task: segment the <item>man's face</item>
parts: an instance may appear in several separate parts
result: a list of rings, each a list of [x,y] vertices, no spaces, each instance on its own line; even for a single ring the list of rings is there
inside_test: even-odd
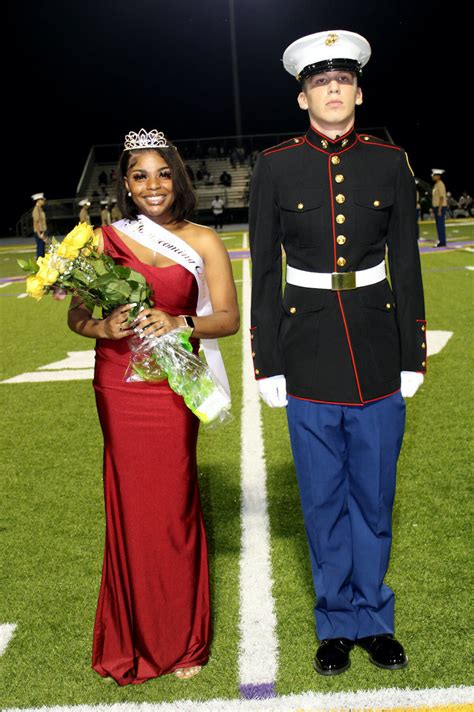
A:
[[[362,104],[362,91],[357,85],[355,73],[344,71],[329,71],[310,76],[306,81],[303,89],[298,96],[298,104],[302,110],[308,110],[311,118],[317,123],[332,124],[336,125],[346,123],[354,113],[356,104]]]

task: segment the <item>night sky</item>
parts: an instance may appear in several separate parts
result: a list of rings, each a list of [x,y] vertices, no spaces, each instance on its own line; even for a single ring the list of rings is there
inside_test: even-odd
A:
[[[3,145],[8,189],[1,216],[0,236],[10,235],[19,216],[32,205],[30,194],[43,190],[49,198],[73,197],[90,148],[93,144],[120,143],[128,130],[157,128],[173,139],[235,134],[228,0],[84,0],[80,3],[67,0],[11,1],[3,38],[11,41],[10,49],[3,48]],[[356,125],[363,127],[387,126],[396,143],[406,148],[415,173],[429,182],[432,166],[446,169],[445,183],[456,198],[465,189],[472,194],[474,187],[469,157],[472,116],[466,109],[472,98],[472,61],[467,62],[468,39],[462,11],[453,3],[385,0],[358,2],[339,0],[235,0],[237,43],[243,134],[306,131],[308,118],[296,105],[297,83],[282,67],[281,57],[286,46],[301,36],[323,30],[347,29],[365,35],[372,47],[372,57],[363,74],[364,105],[357,110]]]

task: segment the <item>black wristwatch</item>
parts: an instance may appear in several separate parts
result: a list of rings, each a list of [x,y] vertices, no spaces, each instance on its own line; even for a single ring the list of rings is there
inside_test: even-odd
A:
[[[189,328],[190,327],[192,329],[196,328],[195,327],[194,321],[192,317],[187,315],[183,315],[183,317],[185,320]]]

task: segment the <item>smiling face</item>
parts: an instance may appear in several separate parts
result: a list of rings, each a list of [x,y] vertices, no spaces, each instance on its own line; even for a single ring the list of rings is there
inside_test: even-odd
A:
[[[124,181],[126,189],[131,192],[131,198],[137,207],[138,211],[150,219],[160,223],[167,223],[171,217],[170,211],[175,200],[171,170],[166,161],[157,151],[140,151],[131,155]]]
[[[350,129],[354,122],[355,106],[362,103],[362,92],[357,83],[355,74],[347,71],[328,71],[310,76],[305,82],[304,87],[298,97],[298,103],[301,109],[309,112],[311,122],[317,130],[330,135],[330,132],[345,133]]]

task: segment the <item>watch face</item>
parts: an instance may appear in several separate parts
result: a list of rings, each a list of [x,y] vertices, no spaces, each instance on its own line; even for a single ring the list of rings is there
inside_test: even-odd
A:
[[[190,328],[194,328],[195,325],[194,324],[193,318],[190,316],[185,316],[185,319],[187,324]]]

